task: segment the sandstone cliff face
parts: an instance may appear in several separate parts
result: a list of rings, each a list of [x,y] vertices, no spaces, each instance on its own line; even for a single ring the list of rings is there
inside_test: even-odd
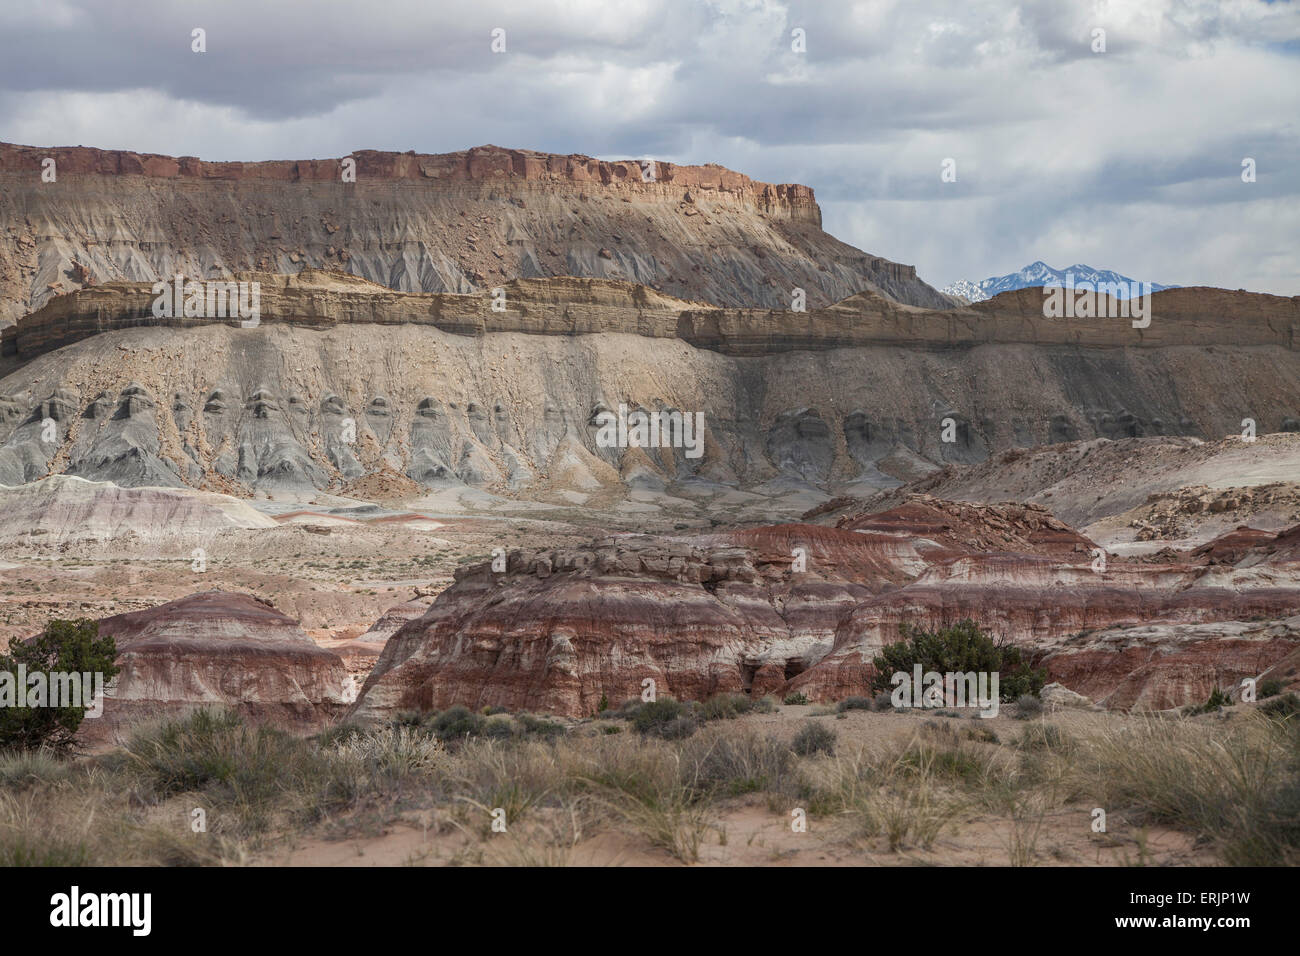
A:
[[[240,494],[342,489],[370,474],[396,472],[423,489],[464,484],[512,494],[541,486],[662,488],[691,479],[751,487],[777,480],[795,488],[889,487],[945,463],[979,462],[1006,449],[1079,438],[1164,434],[1210,436],[1238,430],[1245,408],[1266,432],[1295,418],[1300,353],[1281,344],[1281,324],[1197,324],[1216,350],[1133,342],[1122,327],[1106,347],[1032,344],[1051,322],[1009,327],[978,346],[947,338],[954,314],[892,308],[908,319],[929,316],[936,323],[925,339],[837,348],[733,355],[730,348],[694,346],[681,338],[683,316],[706,314],[679,300],[638,286],[580,278],[507,282],[505,312],[493,312],[487,295],[403,295],[346,275],[264,276],[264,315],[258,328],[193,319],[157,326],[147,286],[99,287],[61,298],[6,332],[12,371],[0,381],[0,483],[17,484],[60,472],[125,485],[192,486]],[[701,457],[689,458],[679,449],[598,448],[594,415],[624,404],[633,409],[703,412],[706,434]],[[787,315],[778,321],[815,329],[818,318]]]
[[[1204,700],[1211,690],[1260,673],[1293,653],[1300,639],[1293,627],[1250,623],[1294,617],[1300,610],[1300,566],[1277,559],[1263,578],[1251,569],[1263,551],[1253,551],[1237,569],[1209,565],[1201,555],[1168,564],[1118,563],[1093,571],[1090,542],[1040,508],[1010,505],[986,508],[921,497],[885,513],[848,519],[858,530],[789,525],[693,538],[620,537],[584,549],[511,554],[505,572],[494,573],[489,563],[469,569],[419,617],[391,637],[359,697],[354,716],[375,722],[401,710],[490,705],[581,716],[639,694],[646,679],[654,680],[657,693],[698,700],[722,692],[802,693],[817,701],[869,693],[872,656],[899,638],[901,624],[932,628],[969,618],[1042,659],[1052,679],[1115,708],[1166,708]],[[791,560],[800,548],[804,564]]]
[[[805,289],[811,305],[827,304],[867,288],[907,302],[941,308],[952,302],[916,277],[915,269],[864,253],[823,233],[811,188],[760,183],[721,167],[655,164],[653,182],[644,182],[640,165],[487,146],[444,155],[356,151],[356,183],[341,182],[341,159],[229,164],[81,147],[49,148],[0,145],[0,323],[16,320],[60,291],[121,279],[154,281],[178,273],[206,277],[253,269],[287,273],[305,265],[340,269],[405,292],[481,292],[512,278],[568,275],[623,279],[717,305],[787,307],[794,287]],[[41,162],[53,157],[58,181],[42,183]]]
[[[828,651],[838,617],[874,591],[907,576],[898,565],[914,558],[904,542],[884,542],[817,526],[781,526],[699,539],[656,539],[632,534],[595,543],[592,548],[510,553],[505,572],[494,572],[489,563],[464,570],[422,617],[405,625],[391,637],[365,685],[354,714],[359,720],[380,720],[400,710],[492,705],[580,716],[595,712],[603,695],[611,705],[641,694],[644,680],[654,680],[657,693],[698,700],[722,692],[772,693]],[[796,570],[794,548],[804,548],[805,570]]]
[[[1232,691],[1244,678],[1279,679],[1289,686],[1300,676],[1286,669],[1300,660],[1300,615],[1265,623],[1235,620],[1206,623],[1163,623],[1101,629],[1067,639],[1048,651],[1041,661],[1053,679],[1113,710],[1162,710],[1206,701],[1214,690]]]
[[[99,621],[100,634],[115,638],[121,671],[105,695],[103,717],[84,721],[81,735],[91,742],[105,742],[139,722],[153,717],[176,716],[201,707],[234,709],[254,721],[265,721],[299,731],[315,731],[339,714],[356,696],[339,656],[314,644],[294,621],[260,600],[245,594],[209,591],[142,611],[113,616]]]

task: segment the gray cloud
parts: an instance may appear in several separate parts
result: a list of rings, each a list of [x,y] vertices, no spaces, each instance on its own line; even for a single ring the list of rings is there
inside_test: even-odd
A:
[[[161,0],[53,0],[0,8],[0,140],[41,145],[84,145],[243,160],[337,156],[358,148],[448,151],[486,143],[611,157],[650,156],[683,163],[717,162],[766,180],[815,186],[829,230],[866,250],[912,264],[934,284],[1010,271],[1038,258],[1059,265],[1082,261],[1152,280],[1300,294],[1300,269],[1293,251],[1300,221],[1300,12],[1292,2],[1182,0],[1097,4],[1086,0],[809,2],[660,0],[448,3],[227,0],[178,4]],[[1239,165],[1246,155],[1257,160],[1258,182],[1242,184]],[[190,52],[190,30],[206,29],[208,53]],[[490,31],[505,28],[507,53],[492,54]],[[944,158],[957,161],[957,183],[939,181]],[[790,50],[794,28],[806,30],[807,53]],[[1091,51],[1094,29],[1105,29],[1106,53]]]

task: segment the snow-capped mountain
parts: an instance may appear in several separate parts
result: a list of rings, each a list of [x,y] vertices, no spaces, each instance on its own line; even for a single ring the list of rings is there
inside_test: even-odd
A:
[[[1070,282],[1076,286],[1085,282],[1093,284],[1094,289],[1098,283],[1126,283],[1129,288],[1136,287],[1137,281],[1111,270],[1101,270],[1082,264],[1076,264],[1062,270],[1055,269],[1040,261],[1036,261],[1017,272],[1006,275],[987,278],[979,282],[960,280],[945,287],[941,291],[948,295],[960,296],[971,302],[983,301],[1000,293],[1018,289],[1051,285],[1067,286],[1067,273],[1071,276]],[[1152,292],[1179,287],[1151,282],[1150,287]]]

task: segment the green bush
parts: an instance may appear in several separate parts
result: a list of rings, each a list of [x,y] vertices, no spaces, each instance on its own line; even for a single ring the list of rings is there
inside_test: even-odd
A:
[[[619,711],[629,714],[634,729],[643,734],[669,740],[683,739],[692,735],[698,729],[691,707],[670,697],[661,697],[654,701],[638,704],[634,709],[627,703]]]
[[[796,735],[791,744],[791,750],[801,756],[809,756],[819,753],[833,754],[836,737],[835,731],[821,724],[810,720]]]
[[[115,665],[116,645],[112,636],[98,637],[98,622],[89,619],[67,620],[56,619],[49,622],[41,635],[29,641],[17,641],[10,645],[8,654],[0,655],[0,675],[9,675],[6,681],[12,694],[28,694],[30,686],[18,687],[19,667],[23,668],[28,679],[35,674],[45,674],[46,702],[50,702],[55,690],[50,673],[89,675],[101,674],[104,686],[121,670]],[[28,750],[46,748],[62,754],[70,747],[87,709],[78,702],[66,707],[37,706],[27,707],[10,706],[17,700],[15,695],[0,706],[0,747]],[[94,684],[91,688],[83,688],[83,694],[89,694]]]
[[[1283,691],[1285,685],[1279,679],[1268,679],[1259,684],[1257,691],[1257,699],[1262,700],[1278,695]]]
[[[783,702],[786,705],[808,705],[809,699],[801,692],[796,692],[786,696]]]
[[[561,724],[531,715],[523,712],[516,717],[525,735],[541,737],[547,739],[552,739],[566,734],[566,728]]]
[[[487,721],[483,715],[469,711],[465,706],[456,705],[432,717],[430,726],[437,737],[445,742],[470,737],[480,736]]]
[[[1215,688],[1205,703],[1191,707],[1185,712],[1189,715],[1195,715],[1213,712],[1234,703],[1229,693],[1218,688]]]
[[[915,665],[920,664],[923,672],[935,671],[941,674],[974,672],[999,673],[999,699],[1010,702],[1024,695],[1038,695],[1046,681],[1046,670],[1032,668],[1024,658],[1020,649],[1005,642],[998,642],[982,631],[974,621],[967,619],[956,624],[931,631],[900,625],[901,641],[884,647],[873,661],[875,672],[871,689],[885,694],[893,690],[892,677],[896,672],[912,673]]]

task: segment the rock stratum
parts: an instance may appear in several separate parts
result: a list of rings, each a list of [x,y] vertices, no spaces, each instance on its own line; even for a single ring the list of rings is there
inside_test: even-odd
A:
[[[511,553],[501,573],[487,563],[465,569],[424,615],[393,633],[362,690],[352,716],[378,722],[404,710],[490,705],[582,716],[596,712],[602,699],[613,704],[640,695],[645,679],[654,680],[657,693],[695,700],[726,692],[782,695],[797,691],[822,702],[869,693],[872,657],[907,625],[935,627],[970,618],[1001,638],[1027,648],[1053,679],[1110,707],[1155,710],[1204,701],[1212,691],[1258,675],[1300,649],[1300,566],[1289,543],[1300,531],[1262,534],[1233,564],[1210,563],[1206,555],[1182,554],[1167,562],[1113,563],[1096,570],[1094,544],[1037,505],[978,506],[917,495],[898,508],[841,519],[837,528],[795,524],[695,537],[622,536],[595,542],[588,548]]]
[[[249,274],[261,284],[261,317],[255,329],[234,320],[153,317],[151,288],[145,283],[110,284],[59,297],[3,333],[8,373],[0,382],[0,483],[16,485],[59,473],[131,486],[192,487],[244,496],[387,487],[390,492],[470,485],[500,493],[682,488],[688,484],[826,492],[885,488],[929,474],[945,464],[973,464],[1010,449],[1093,438],[1116,439],[1158,435],[1203,440],[1237,432],[1247,416],[1264,432],[1300,427],[1300,356],[1296,299],[1185,288],[1155,294],[1151,326],[1136,330],[1124,319],[1044,319],[1038,292],[1012,292],[970,309],[920,310],[868,292],[808,313],[716,309],[627,283],[574,277],[506,281],[501,312],[488,294],[403,294],[349,275],[306,270],[296,275]],[[598,415],[619,409],[703,413],[706,431],[698,458],[679,448],[606,448],[596,443]]]
[[[293,620],[252,595],[209,590],[148,609],[112,616],[99,621],[99,635],[115,638],[120,672],[105,693],[103,716],[83,722],[81,736],[90,743],[110,740],[121,731],[145,720],[177,716],[202,707],[235,710],[250,719],[304,732],[318,730],[337,717],[355,698],[356,688],[338,655],[317,646]]]
[[[179,273],[206,278],[242,271],[292,272],[304,265],[342,270],[404,292],[480,292],[510,279],[566,275],[634,281],[679,297],[728,306],[789,306],[793,288],[805,289],[810,305],[824,305],[868,289],[919,306],[942,307],[953,301],[917,278],[914,268],[865,253],[826,234],[810,187],[761,183],[719,166],[643,165],[488,146],[439,155],[354,151],[355,182],[343,182],[343,157],[328,160],[213,163],[198,159],[78,147],[37,147],[0,144],[0,323],[16,320],[61,292],[117,280],[152,281]],[[53,160],[56,179],[43,182],[44,161]]]

